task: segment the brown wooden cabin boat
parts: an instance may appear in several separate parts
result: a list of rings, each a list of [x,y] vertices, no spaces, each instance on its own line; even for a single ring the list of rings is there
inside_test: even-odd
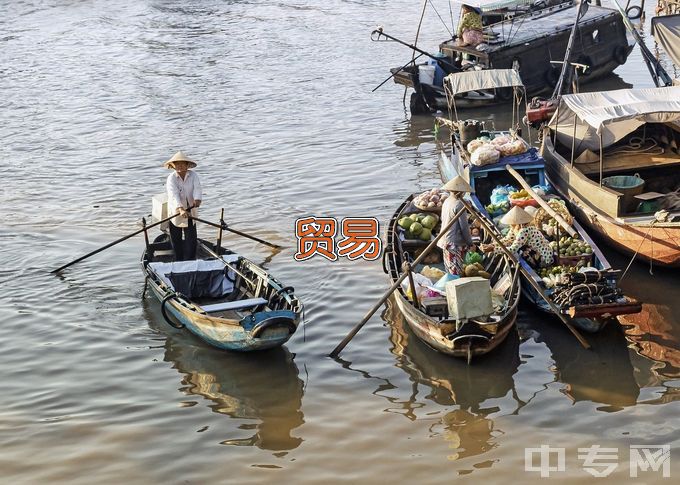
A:
[[[482,50],[468,46],[460,46],[456,38],[441,43],[439,47],[441,57],[449,63],[464,69],[505,69],[512,68],[518,70],[530,97],[553,89],[558,80],[563,59],[579,6],[570,1],[558,5],[534,11],[486,26],[485,33],[489,38],[486,49]],[[620,65],[625,63],[634,45],[629,43],[625,26],[619,12],[613,9],[591,5],[579,22],[578,34],[572,50],[571,60],[590,67],[580,78],[580,83],[586,83],[609,74]],[[447,109],[446,95],[439,81],[444,75],[435,76],[434,84],[420,83],[420,65],[412,65],[402,70],[392,69],[395,83],[414,88],[410,106],[412,115]],[[457,103],[459,108],[469,108],[509,101],[512,96],[512,89],[502,89],[471,92],[459,96]]]
[[[680,267],[680,144],[680,86],[659,88],[629,89],[598,93],[583,93],[563,96],[555,115],[544,132],[542,150],[549,180],[555,188],[570,204],[571,210],[585,226],[606,238],[611,245],[628,254],[665,266]],[[637,187],[616,187],[615,182],[630,180],[636,175],[641,179]]]
[[[483,265],[491,276],[490,281],[492,288],[500,282],[500,286],[508,286],[503,294],[506,299],[505,304],[488,317],[463,321],[449,319],[447,309],[441,307],[437,315],[429,313],[421,303],[415,304],[400,287],[393,293],[396,304],[414,333],[429,346],[442,353],[471,360],[475,356],[484,355],[500,345],[514,326],[520,294],[518,271],[504,254],[496,254],[485,258]],[[398,236],[398,220],[405,215],[423,211],[413,204],[414,195],[410,195],[399,207],[390,221],[387,230],[387,245],[384,255],[384,270],[390,277],[393,283],[401,276],[403,263],[412,261],[417,251],[425,248],[429,242],[403,241]],[[443,263],[429,263],[429,265],[444,269]],[[481,242],[491,242],[490,236],[484,235]],[[412,270],[418,273],[423,267],[419,265]],[[441,255],[439,248],[435,248],[436,254]]]

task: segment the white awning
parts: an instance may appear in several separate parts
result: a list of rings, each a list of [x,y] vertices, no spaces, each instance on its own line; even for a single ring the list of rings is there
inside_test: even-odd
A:
[[[519,86],[524,86],[518,72],[513,69],[488,69],[479,71],[473,70],[457,73],[453,73],[446,76],[445,83],[450,94],[455,96],[460,93],[479,90]]]
[[[680,67],[680,14],[675,15],[671,15],[655,17],[652,18],[652,32],[657,41],[664,49],[675,65]]]
[[[571,146],[575,125],[576,152],[580,153],[585,149],[599,151],[601,135],[603,148],[612,145],[642,125],[649,122],[656,123],[674,122],[680,120],[680,85],[671,87],[636,89],[626,89],[604,92],[582,93],[562,96],[560,104],[549,125],[553,130],[557,122],[557,133],[559,141],[567,146]]]

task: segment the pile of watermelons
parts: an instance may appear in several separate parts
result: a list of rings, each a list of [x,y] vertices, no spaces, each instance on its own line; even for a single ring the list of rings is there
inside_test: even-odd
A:
[[[401,217],[398,221],[398,226],[404,230],[404,237],[407,239],[429,241],[432,237],[432,231],[439,221],[437,214],[427,213],[414,213],[407,216]]]

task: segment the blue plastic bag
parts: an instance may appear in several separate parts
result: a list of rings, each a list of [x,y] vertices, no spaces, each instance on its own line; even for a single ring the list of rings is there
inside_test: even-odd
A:
[[[439,279],[433,286],[433,287],[442,292],[445,292],[446,283],[461,278],[457,275],[453,275],[449,273],[447,273]]]
[[[509,200],[509,193],[517,191],[516,187],[509,185],[499,185],[495,188],[494,188],[490,197],[490,202],[495,205],[500,204]]]
[[[539,184],[532,186],[532,190],[541,196],[550,194],[552,192],[552,188],[549,184],[543,185],[537,185]]]

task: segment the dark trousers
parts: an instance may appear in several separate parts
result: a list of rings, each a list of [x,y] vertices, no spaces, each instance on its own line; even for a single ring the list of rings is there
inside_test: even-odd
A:
[[[188,227],[183,228],[175,226],[171,221],[169,227],[171,243],[175,254],[175,261],[193,260],[196,259],[197,239],[197,234],[195,222],[193,220],[189,220]]]

